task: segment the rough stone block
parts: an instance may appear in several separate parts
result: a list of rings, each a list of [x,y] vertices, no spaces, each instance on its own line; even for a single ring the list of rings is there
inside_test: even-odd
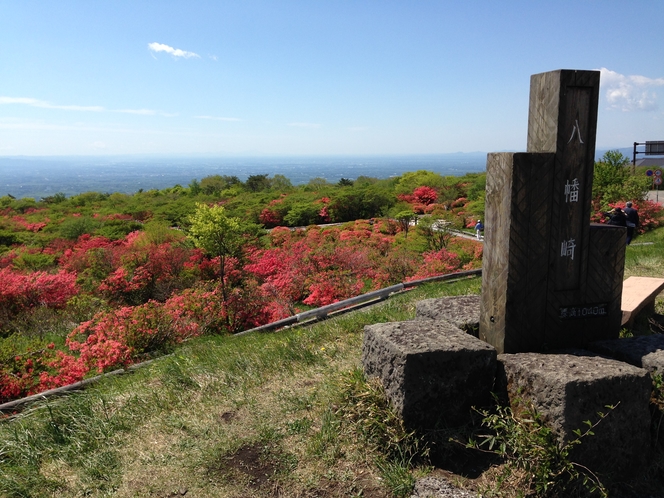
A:
[[[462,296],[455,296],[422,300],[416,303],[416,320],[446,320],[462,330],[478,338],[479,330],[481,295],[464,295]]]
[[[644,368],[652,374],[664,375],[664,335],[659,334],[644,336],[638,336],[629,338],[601,341],[597,341],[589,345],[589,349],[595,352],[630,364],[639,367]]]
[[[587,437],[571,451],[571,459],[586,466],[595,472],[626,476],[637,470],[644,462],[650,447],[650,422],[649,399],[651,391],[651,381],[647,371],[622,362],[597,356],[576,356],[568,354],[550,354],[520,353],[499,355],[498,359],[501,381],[505,383],[510,402],[515,412],[530,405],[541,415],[544,423],[556,433],[561,443],[575,439],[574,430],[588,428],[584,421],[598,422],[600,412],[609,414],[592,430],[596,435]],[[607,409],[608,405],[615,406],[613,410]]]
[[[494,348],[447,322],[412,321],[365,325],[362,353],[362,361],[367,375],[379,377],[385,388],[387,396],[408,427],[430,428],[440,424],[451,426],[466,423],[471,406],[483,406],[489,399],[495,375],[497,354]]]

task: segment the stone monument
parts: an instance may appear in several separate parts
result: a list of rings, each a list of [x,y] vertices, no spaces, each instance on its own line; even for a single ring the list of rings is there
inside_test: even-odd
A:
[[[590,223],[599,83],[598,71],[561,70],[534,75],[531,82],[527,153],[489,153],[487,165],[485,244],[481,296],[461,296],[433,299],[418,303],[416,320],[365,326],[362,359],[366,375],[380,378],[390,402],[408,427],[423,429],[447,427],[468,422],[470,407],[487,403],[492,389],[518,414],[527,409],[536,411],[562,444],[570,442],[588,421],[597,422],[601,412],[610,411],[593,430],[595,435],[574,448],[570,455],[574,461],[603,474],[628,477],[646,463],[650,444],[650,411],[651,377],[641,365],[655,371],[662,361],[650,343],[641,345],[638,354],[623,355],[635,366],[580,349],[589,348],[605,353],[621,349],[613,340],[619,336],[626,238],[626,228]],[[606,450],[610,448],[612,459],[606,459]]]
[[[582,347],[595,340],[617,338],[620,327],[626,232],[624,228],[590,223],[590,216],[600,72],[594,71],[559,70],[531,76],[527,153],[493,153],[488,155],[487,168],[485,240],[480,315],[480,338],[494,346],[499,353],[544,352],[571,347]]]

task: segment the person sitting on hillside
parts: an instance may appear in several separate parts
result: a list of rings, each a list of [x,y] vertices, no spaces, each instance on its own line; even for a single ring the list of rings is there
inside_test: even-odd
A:
[[[627,244],[629,245],[634,235],[635,231],[639,225],[639,217],[638,212],[633,206],[631,201],[628,201],[624,210],[626,216],[627,232]]]

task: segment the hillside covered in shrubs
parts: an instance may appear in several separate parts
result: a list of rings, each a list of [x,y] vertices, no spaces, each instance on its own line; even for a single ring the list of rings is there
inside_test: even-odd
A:
[[[484,216],[485,174],[470,174],[460,177],[444,177],[428,171],[418,171],[387,179],[361,178],[331,184],[320,178],[295,188],[285,176],[253,175],[243,182],[236,177],[216,176],[162,190],[140,191],[132,195],[89,192],[70,197],[59,194],[39,200],[0,197],[0,403],[22,397],[163,354],[189,338],[207,334],[231,334],[397,283],[481,267],[482,242],[452,236],[452,231],[471,227]],[[648,185],[643,174],[631,175],[625,158],[611,151],[597,164],[593,196],[593,221],[607,221],[601,213],[632,199],[641,214],[641,233],[662,224],[662,205],[645,200]]]
[[[171,350],[178,343],[203,334],[230,334],[396,283],[481,266],[482,245],[475,241],[450,237],[449,228],[462,228],[483,214],[484,174],[471,174],[461,177],[444,177],[423,170],[384,180],[371,178],[343,179],[336,185],[317,179],[296,188],[283,176],[255,175],[242,182],[235,177],[215,176],[192,181],[189,186],[138,192],[133,195],[87,192],[70,198],[59,194],[40,200],[0,197],[0,403],[63,385]]]

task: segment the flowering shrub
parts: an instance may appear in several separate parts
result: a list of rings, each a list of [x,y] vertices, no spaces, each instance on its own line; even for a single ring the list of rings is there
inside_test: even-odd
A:
[[[261,212],[259,216],[259,221],[267,228],[271,228],[280,225],[283,220],[282,214],[277,211],[266,207]]]
[[[314,227],[294,231],[280,227],[271,230],[267,247],[244,246],[239,257],[229,256],[224,259],[223,278],[225,293],[220,290],[221,262],[219,257],[205,256],[202,250],[188,247],[171,232],[166,238],[135,231],[116,241],[84,234],[75,240],[56,239],[40,252],[58,261],[60,271],[54,274],[45,272],[23,273],[13,268],[16,260],[31,252],[18,248],[4,254],[0,267],[0,324],[25,311],[38,306],[61,308],[83,287],[89,291],[79,295],[96,304],[76,312],[77,307],[72,300],[66,315],[84,321],[69,334],[62,352],[43,345],[18,350],[0,365],[0,399],[7,400],[78,381],[94,373],[106,371],[138,361],[153,352],[164,351],[189,338],[208,333],[233,333],[287,317],[296,312],[298,303],[322,306],[388,285],[474,267],[481,256],[482,246],[471,241],[453,242],[444,250],[421,254],[402,241],[395,243],[398,226],[394,220],[377,219],[349,222],[340,227]],[[430,191],[417,189],[409,199],[424,211],[440,208]],[[322,198],[319,216],[324,217],[327,199]],[[93,314],[103,302],[106,308]]]
[[[453,272],[459,269],[461,265],[461,262],[457,255],[444,248],[440,250],[428,252],[423,254],[424,263],[412,277],[405,279],[409,281],[426,278]]]
[[[43,359],[47,357],[53,348],[53,344],[47,345],[43,340],[33,340],[27,341],[13,335],[13,341],[4,341],[0,348],[0,403],[38,392],[39,388],[39,374],[45,370]]]
[[[417,202],[426,205],[432,204],[436,202],[438,198],[438,194],[433,188],[426,186],[420,186],[413,191],[413,196]]]
[[[140,306],[124,307],[111,311],[98,313],[92,320],[82,323],[68,335],[66,343],[70,350],[80,354],[75,361],[60,355],[60,363],[56,366],[63,367],[63,361],[69,365],[78,364],[82,373],[94,369],[100,372],[119,366],[126,365],[148,353],[161,350],[166,350],[188,338],[201,334],[203,329],[195,320],[196,314],[189,308],[180,306],[186,297],[162,304],[155,301],[150,301]],[[197,296],[207,301],[200,301],[202,306],[209,306],[209,296]]]
[[[7,267],[0,269],[0,311],[0,328],[4,327],[7,321],[24,311],[39,306],[43,306],[51,308],[62,308],[66,303],[68,299],[77,294],[76,275],[63,270],[54,275],[43,271],[28,273],[17,272]]]
[[[329,270],[323,272],[317,273],[311,278],[312,282],[309,287],[309,296],[303,300],[304,304],[315,306],[322,306],[355,296],[360,294],[364,286],[364,282],[356,277],[348,270],[335,271]]]

